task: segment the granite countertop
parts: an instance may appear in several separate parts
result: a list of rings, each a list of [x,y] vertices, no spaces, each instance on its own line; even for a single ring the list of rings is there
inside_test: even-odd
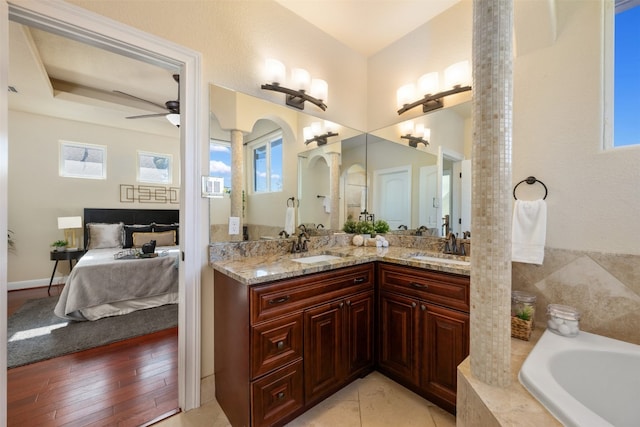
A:
[[[470,264],[453,264],[446,262],[446,259],[470,261],[469,257],[445,255],[441,253],[414,248],[398,247],[390,247],[382,248],[374,247],[334,246],[323,249],[316,249],[304,253],[251,256],[211,262],[211,266],[216,270],[246,285],[254,285],[276,280],[295,277],[318,272],[328,271],[338,268],[362,264],[374,261],[380,261],[450,273],[470,276]],[[334,255],[340,258],[312,263],[303,263],[292,261],[296,258],[310,257],[316,255]],[[442,263],[435,259],[422,260],[411,258],[418,255],[443,259]]]

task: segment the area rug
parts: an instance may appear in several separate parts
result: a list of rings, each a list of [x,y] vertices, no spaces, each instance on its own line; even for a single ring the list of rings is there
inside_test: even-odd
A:
[[[124,315],[105,318],[94,321],[79,322],[62,319],[54,315],[54,308],[57,302],[57,296],[39,299],[29,300],[12,315],[8,319],[7,367],[12,368],[40,361],[147,334],[176,326],[178,321],[178,304],[172,304],[134,312]]]

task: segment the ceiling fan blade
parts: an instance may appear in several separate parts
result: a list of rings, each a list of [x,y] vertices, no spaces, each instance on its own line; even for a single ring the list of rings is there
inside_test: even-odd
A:
[[[127,119],[134,119],[145,118],[158,117],[165,116],[168,114],[166,113],[158,113],[156,114],[150,114],[133,116],[125,117]]]
[[[165,106],[145,99],[117,90],[112,91],[126,96],[155,106],[160,109],[165,110],[166,108]]]

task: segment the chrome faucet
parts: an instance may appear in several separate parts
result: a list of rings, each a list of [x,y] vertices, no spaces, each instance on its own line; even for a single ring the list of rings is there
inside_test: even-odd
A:
[[[398,227],[399,231],[400,229],[407,230],[407,226],[405,225],[399,225]]]
[[[280,237],[288,238],[289,236],[289,234],[284,230],[282,230],[279,234]]]
[[[316,227],[316,229],[325,228],[323,224],[319,223]]]
[[[451,231],[447,236],[447,241],[445,242],[445,246],[444,253],[452,254],[456,254],[458,253],[457,242],[456,236]]]
[[[416,231],[416,236],[422,236],[424,232],[428,232],[428,228],[427,227],[423,225],[424,226],[420,226]]]

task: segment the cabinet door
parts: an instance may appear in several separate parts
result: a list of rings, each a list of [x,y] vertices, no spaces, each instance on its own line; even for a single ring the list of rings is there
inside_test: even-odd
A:
[[[418,384],[419,378],[417,371],[417,352],[420,350],[417,345],[418,320],[419,320],[416,300],[399,295],[382,292],[380,296],[380,324],[379,363],[381,369],[392,375],[397,376],[414,384]]]
[[[342,339],[343,335],[343,313],[344,301],[322,304],[316,308],[304,310],[304,361],[305,395],[307,403],[326,396],[330,392],[337,389],[344,376]]]
[[[302,362],[298,361],[272,373],[252,383],[252,427],[272,426],[281,420],[302,408],[304,404],[302,381]]]
[[[346,299],[345,303],[346,313],[346,339],[348,354],[346,355],[348,363],[348,368],[347,375],[354,375],[369,368],[373,365],[373,292],[368,292]]]
[[[423,364],[421,372],[421,386],[430,392],[444,399],[455,407],[456,401],[457,367],[467,356],[469,352],[468,346],[469,338],[469,316],[465,313],[421,302],[420,309],[422,320],[422,326]]]

